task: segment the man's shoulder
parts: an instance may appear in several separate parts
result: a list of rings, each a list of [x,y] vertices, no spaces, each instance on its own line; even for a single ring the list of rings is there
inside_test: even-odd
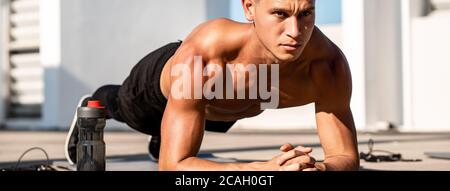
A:
[[[320,38],[316,38],[311,44],[312,50],[310,54],[310,59],[308,59],[311,63],[311,75],[315,75],[320,79],[325,76],[330,77],[336,76],[347,72],[348,68],[348,63],[344,54],[339,47],[330,40],[323,34]]]
[[[325,48],[325,52],[323,57],[312,61],[311,66],[310,74],[318,95],[326,95],[334,97],[337,96],[346,98],[351,96],[352,86],[352,82],[350,69],[346,58],[344,54],[339,47],[332,42],[332,41],[325,37],[328,42]]]
[[[185,42],[191,49],[195,49],[197,52],[202,54],[203,56],[212,58],[220,56],[240,47],[239,40],[237,39],[240,35],[243,28],[243,24],[224,18],[219,18],[208,21],[196,27],[186,39]]]

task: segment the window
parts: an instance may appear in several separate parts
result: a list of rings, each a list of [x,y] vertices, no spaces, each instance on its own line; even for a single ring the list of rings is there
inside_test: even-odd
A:
[[[39,118],[41,115],[41,107],[43,100],[43,68],[40,62],[39,21],[39,0],[10,0],[8,5],[10,5],[8,17],[9,22],[4,30],[8,36],[7,52],[9,73],[8,83],[9,91],[7,113],[7,118]]]
[[[342,19],[341,12],[342,7],[341,4],[341,0],[316,0],[316,23],[317,25],[328,24],[340,24]],[[240,0],[231,0],[230,3],[230,15],[231,19],[242,22],[246,22],[247,21],[243,12],[243,9]]]

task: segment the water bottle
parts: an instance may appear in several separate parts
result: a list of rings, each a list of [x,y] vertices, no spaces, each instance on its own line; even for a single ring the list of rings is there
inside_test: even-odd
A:
[[[89,101],[87,107],[79,107],[77,110],[77,124],[79,133],[78,134],[77,155],[77,171],[105,171],[105,143],[103,139],[103,134],[105,126],[105,108],[101,106],[100,101]]]

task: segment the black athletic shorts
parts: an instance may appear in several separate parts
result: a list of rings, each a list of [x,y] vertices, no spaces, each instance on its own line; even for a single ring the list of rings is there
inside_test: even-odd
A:
[[[120,116],[124,122],[134,129],[143,133],[151,135],[159,135],[160,133],[161,123],[167,100],[161,91],[160,84],[160,79],[163,68],[165,64],[175,53],[182,42],[175,42],[166,45],[150,53],[141,60],[132,70],[130,74],[119,89],[118,96],[118,108]],[[225,133],[234,125],[235,121],[229,122],[210,121],[206,119],[205,126],[206,131],[221,132]]]

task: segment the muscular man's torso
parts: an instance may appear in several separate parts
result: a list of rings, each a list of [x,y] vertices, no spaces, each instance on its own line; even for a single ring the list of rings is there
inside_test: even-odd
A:
[[[287,65],[280,66],[279,75],[279,108],[285,108],[305,105],[314,102],[319,88],[316,82],[317,76],[324,79],[332,78],[333,65],[339,57],[340,50],[322,34],[320,30],[316,28],[301,57],[294,62]],[[220,52],[215,55],[211,56],[215,60],[214,64],[218,64],[225,68],[225,64],[232,64],[261,63],[257,60],[251,59],[251,56],[242,56],[242,54],[247,54],[251,55],[249,50],[242,50],[242,46],[246,41],[246,31],[250,30],[251,24],[243,24],[221,19],[220,25],[228,30],[222,34],[223,43],[212,43],[208,50],[214,52]],[[263,112],[260,106],[261,102],[267,102],[259,99],[236,99],[218,99],[208,100],[205,109],[206,119],[216,121],[232,121],[255,116]],[[161,76],[161,90],[165,97],[169,97],[171,87],[170,74],[170,69],[175,63],[173,58],[181,52],[178,51],[165,65]],[[200,31],[194,31],[188,39],[200,42],[205,39],[205,34]],[[205,26],[203,30],[221,30],[211,27]],[[246,89],[255,84],[246,82]],[[233,81],[237,81],[236,76],[233,76]],[[236,95],[237,90],[235,86],[234,90]]]

